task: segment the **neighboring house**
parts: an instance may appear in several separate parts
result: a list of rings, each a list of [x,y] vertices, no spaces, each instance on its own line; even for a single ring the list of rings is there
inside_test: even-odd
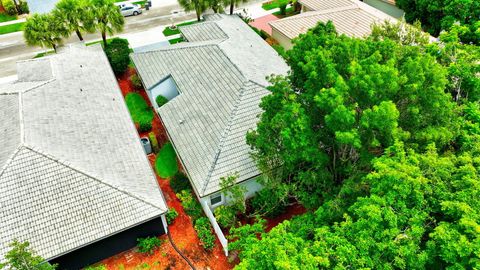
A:
[[[17,63],[18,81],[0,85],[0,217],[0,262],[2,262],[12,240],[28,241],[40,256],[53,263],[60,263],[60,269],[78,269],[135,246],[136,238],[164,234],[167,229],[164,215],[168,210],[153,171],[145,154],[117,83],[104,52],[99,45],[88,47],[79,44],[72,46],[57,54],[47,57]]]
[[[362,1],[384,12],[389,15],[398,19],[402,17],[403,17],[405,12],[403,10],[396,6],[396,4],[395,0],[364,0]]]
[[[272,74],[286,74],[289,69],[285,62],[273,49],[236,15],[217,15],[206,16],[206,22],[191,25],[179,28],[183,37],[188,41],[149,52],[135,53],[131,56],[153,104],[157,95],[164,95],[170,101],[157,110],[184,168],[201,203],[213,223],[210,210],[229,201],[221,193],[220,178],[236,172],[240,175],[237,182],[247,188],[247,197],[251,196],[262,187],[255,180],[261,174],[250,154],[250,148],[246,143],[246,132],[255,128],[261,110],[259,106],[262,97],[270,93],[264,88],[269,84],[266,77]]]
[[[269,23],[272,28],[272,37],[276,40],[287,50],[293,48],[292,40],[315,26],[320,22],[326,23],[331,20],[335,26],[338,33],[347,35],[353,37],[363,37],[368,36],[371,32],[371,26],[375,23],[381,23],[387,20],[392,21],[396,21],[396,19],[364,3],[357,0],[340,0],[336,1],[320,0],[302,0],[300,2],[304,11],[300,14],[290,17],[275,21]]]
[[[30,14],[38,13],[41,14],[48,13],[54,9],[56,4],[59,0],[26,0],[28,4]]]

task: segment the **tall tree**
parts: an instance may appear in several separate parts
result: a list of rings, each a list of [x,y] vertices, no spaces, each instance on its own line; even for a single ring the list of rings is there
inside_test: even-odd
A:
[[[90,0],[90,3],[94,16],[95,27],[101,34],[104,46],[106,48],[107,44],[106,34],[112,35],[122,31],[125,23],[124,17],[122,16],[118,7],[114,5],[114,0]]]
[[[456,128],[454,104],[448,94],[444,92],[446,82],[446,70],[431,56],[415,46],[403,46],[388,39],[380,41],[356,39],[337,35],[332,23],[319,25],[294,42],[294,48],[287,52],[287,61],[291,68],[291,76],[274,78],[269,90],[273,93],[263,98],[260,106],[264,111],[257,126],[257,130],[248,134],[247,141],[255,150],[254,155],[263,171],[273,171],[280,166],[279,180],[294,188],[297,196],[307,206],[316,207],[326,194],[330,194],[348,178],[361,176],[369,170],[372,158],[382,155],[384,150],[396,140],[403,140],[413,147],[419,148],[433,142],[444,148],[455,136]]]
[[[247,134],[247,140],[255,149],[254,155],[268,180],[288,185],[299,198],[315,210],[283,223],[258,237],[247,237],[230,245],[241,251],[239,269],[480,269],[480,188],[480,162],[480,108],[478,96],[478,47],[458,43],[457,33],[444,33],[441,44],[426,44],[417,38],[414,30],[403,37],[395,33],[395,24],[382,27],[367,40],[354,39],[336,35],[332,24],[320,25],[294,41],[295,47],[287,53],[287,60],[293,72],[287,77],[277,77],[272,80],[271,94],[262,100],[261,106],[264,110],[256,131]],[[461,87],[461,102],[455,98],[454,86]],[[249,227],[238,228],[237,232],[251,231]],[[465,82],[450,82],[446,79]]]
[[[10,249],[5,256],[5,263],[0,263],[0,269],[11,270],[54,270],[57,266],[52,265],[45,261],[42,257],[38,256],[30,246],[28,242],[20,242],[16,240],[9,244]]]
[[[191,11],[195,11],[197,19],[198,22],[199,20],[200,22],[202,13],[208,8],[211,3],[209,0],[179,0],[179,4],[188,12]]]
[[[225,1],[226,0],[208,0],[208,5],[214,12],[215,13],[220,13],[224,12],[224,8],[226,4]]]
[[[94,25],[94,18],[93,13],[86,0],[62,0],[57,3],[55,8],[53,11],[53,15],[57,18],[61,20],[65,23],[65,27],[71,32],[75,32],[80,40],[83,41],[82,32],[93,32],[95,28]]]
[[[32,46],[50,47],[57,51],[57,46],[61,44],[63,38],[68,36],[69,34],[68,30],[62,22],[50,14],[37,14],[37,13],[27,18],[24,28],[24,38],[27,45]]]
[[[397,6],[405,11],[405,17],[408,23],[412,23],[417,20],[420,20],[424,28],[431,34],[435,36],[438,36],[442,30],[449,30],[453,25],[458,24],[468,27],[468,31],[461,35],[461,40],[466,43],[472,42],[476,44],[480,44],[480,31],[477,30],[480,28],[480,1],[476,0],[399,0],[395,2]]]
[[[378,41],[388,39],[395,41],[403,45],[425,45],[429,43],[429,35],[422,31],[420,22],[418,20],[412,25],[407,24],[403,18],[396,22],[385,21],[385,22],[379,24],[375,22],[372,26],[372,32],[370,36],[373,40]]]

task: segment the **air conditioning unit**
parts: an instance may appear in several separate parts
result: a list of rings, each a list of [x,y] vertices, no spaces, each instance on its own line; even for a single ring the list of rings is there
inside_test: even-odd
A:
[[[152,148],[151,143],[149,139],[149,138],[146,137],[142,137],[141,140],[141,142],[145,152],[147,155],[152,153]]]

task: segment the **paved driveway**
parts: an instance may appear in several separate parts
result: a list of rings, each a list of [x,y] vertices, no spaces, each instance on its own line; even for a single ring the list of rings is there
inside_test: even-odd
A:
[[[255,20],[249,23],[252,26],[265,31],[266,32],[270,35],[272,34],[272,30],[269,24],[267,23],[278,20],[279,18],[271,14],[264,16],[254,19]]]

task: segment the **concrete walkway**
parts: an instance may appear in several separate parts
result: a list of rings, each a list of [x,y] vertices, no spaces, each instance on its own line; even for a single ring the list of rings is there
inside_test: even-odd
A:
[[[21,18],[21,19],[14,20],[5,22],[1,22],[0,25],[1,26],[9,25],[18,23],[25,22],[26,20],[25,18]]]

